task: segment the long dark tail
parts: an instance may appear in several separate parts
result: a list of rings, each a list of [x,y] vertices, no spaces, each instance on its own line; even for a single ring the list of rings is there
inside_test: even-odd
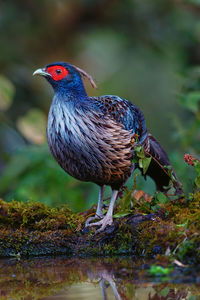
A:
[[[175,172],[169,160],[168,156],[165,151],[158,142],[151,134],[147,134],[147,136],[143,143],[145,153],[152,158],[148,169],[145,175],[143,176],[149,175],[155,182],[157,189],[161,191],[166,191],[165,187],[169,186],[170,180],[172,180],[175,189],[177,194],[179,195],[184,193],[182,189],[182,185],[179,181]],[[166,166],[169,166],[171,171],[171,177],[166,168]]]

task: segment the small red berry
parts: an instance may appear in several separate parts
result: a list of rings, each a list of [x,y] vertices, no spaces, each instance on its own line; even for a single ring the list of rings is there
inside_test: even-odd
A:
[[[195,158],[191,155],[189,154],[185,154],[184,157],[185,162],[189,165],[194,166],[194,162]]]

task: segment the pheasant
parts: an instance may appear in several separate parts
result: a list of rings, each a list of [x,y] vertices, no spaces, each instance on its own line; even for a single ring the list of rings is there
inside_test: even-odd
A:
[[[129,101],[118,96],[111,95],[107,95],[96,97],[89,97],[87,94],[83,84],[82,77],[87,77],[90,81],[93,87],[96,87],[92,77],[80,68],[65,62],[57,62],[48,65],[42,69],[38,69],[32,74],[44,76],[54,89],[54,95],[48,116],[47,135],[47,139],[50,150],[55,159],[62,168],[69,174],[78,180],[96,183],[100,188],[98,202],[95,216],[89,218],[86,222],[86,227],[95,226],[100,226],[99,231],[103,231],[107,225],[111,225],[113,221],[113,211],[115,202],[118,196],[119,190],[126,181],[131,175],[135,168],[139,168],[138,163],[133,163],[134,149],[137,145],[142,145],[146,155],[152,157],[148,170],[144,176],[149,175],[155,182],[157,189],[163,191],[165,187],[169,185],[170,177],[164,166],[170,166],[174,178],[173,183],[177,194],[183,193],[180,183],[169,161],[167,154],[158,142],[151,134],[147,132],[144,115],[136,105]],[[106,185],[111,186],[112,192],[110,203],[106,215],[103,214],[103,200],[104,188]],[[101,219],[96,222],[91,222],[97,219]]]

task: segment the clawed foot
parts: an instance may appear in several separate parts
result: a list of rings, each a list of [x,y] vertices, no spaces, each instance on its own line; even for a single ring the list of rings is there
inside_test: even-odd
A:
[[[89,219],[87,220],[85,225],[87,226],[85,227],[100,226],[101,224],[101,227],[95,232],[98,233],[102,231],[106,228],[107,225],[111,225],[113,222],[113,221],[112,217],[108,216],[105,216],[104,218],[97,222],[93,223],[88,223],[92,220],[96,219],[97,218],[96,216],[94,217],[87,218]]]
[[[91,223],[89,222],[96,220],[96,219],[100,219],[104,217],[104,215],[100,216],[96,215],[92,217],[90,217],[88,218],[85,223],[85,227],[90,227],[91,225],[92,224],[96,224],[94,223],[89,224]]]

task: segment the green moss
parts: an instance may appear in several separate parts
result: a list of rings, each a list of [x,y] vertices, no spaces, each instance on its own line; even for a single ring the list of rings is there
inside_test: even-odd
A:
[[[0,228],[17,229],[26,229],[42,231],[62,229],[68,229],[72,231],[75,231],[78,225],[82,222],[84,218],[75,214],[66,206],[58,208],[53,208],[46,206],[42,203],[30,202],[20,202],[14,201],[7,203],[0,199]]]
[[[9,203],[0,200],[0,256],[18,256],[55,255],[64,253],[69,255],[90,256],[99,256],[133,254],[140,256],[153,257],[157,254],[165,256],[166,253],[169,260],[177,259],[187,263],[196,263],[200,261],[200,237],[199,233],[200,223],[199,206],[200,208],[200,191],[196,192],[187,199],[179,199],[172,201],[167,197],[161,204],[158,198],[154,197],[151,201],[145,201],[142,197],[137,201],[133,198],[133,193],[128,192],[128,201],[123,201],[117,206],[115,213],[119,215],[119,211],[123,211],[123,203],[125,203],[129,215],[122,217],[117,217],[114,222],[113,230],[108,229],[103,232],[96,235],[94,228],[85,233],[82,232],[86,218],[94,211],[94,207],[84,213],[78,214],[73,213],[68,207],[51,208],[40,203],[29,202],[23,203],[13,201]],[[158,211],[153,210],[158,205]],[[125,196],[127,200],[127,193]]]

